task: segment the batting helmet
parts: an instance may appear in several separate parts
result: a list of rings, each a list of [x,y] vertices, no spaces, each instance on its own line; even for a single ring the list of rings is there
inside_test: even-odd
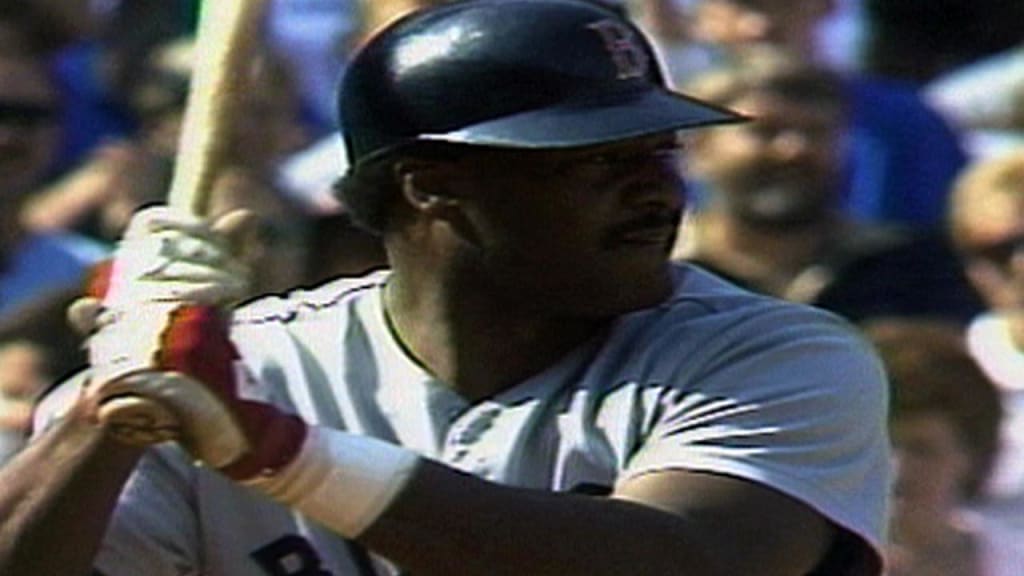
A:
[[[611,10],[583,0],[463,0],[414,13],[383,29],[360,50],[348,67],[339,92],[339,119],[348,157],[350,174],[365,164],[411,144],[427,142],[530,149],[579,147],[739,120],[742,116],[669,90],[651,45],[634,25]]]
[[[414,141],[444,141],[469,145],[533,149],[578,147],[650,134],[738,120],[737,115],[669,90],[650,45],[636,28],[614,12],[582,0],[468,0],[414,13],[381,32],[355,56],[343,79],[339,96],[341,121],[350,167]]]

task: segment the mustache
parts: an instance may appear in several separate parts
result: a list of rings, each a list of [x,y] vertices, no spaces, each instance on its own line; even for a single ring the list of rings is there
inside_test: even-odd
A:
[[[623,237],[635,233],[668,228],[677,228],[682,219],[683,209],[651,209],[634,218],[622,221],[612,226],[605,235],[606,243],[610,245],[617,243]]]

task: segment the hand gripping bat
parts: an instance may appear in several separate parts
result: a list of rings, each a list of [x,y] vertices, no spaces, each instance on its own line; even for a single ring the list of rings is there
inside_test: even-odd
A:
[[[205,215],[212,188],[229,157],[231,125],[238,120],[236,103],[241,92],[246,89],[246,79],[268,0],[203,0],[194,47],[195,59],[168,200],[169,206],[201,216]],[[173,431],[178,429],[174,414],[158,402],[141,396],[124,395],[110,398],[97,411],[100,419],[116,428],[130,429],[141,435],[134,443],[144,444],[173,439]],[[144,430],[152,430],[155,436],[145,437]]]

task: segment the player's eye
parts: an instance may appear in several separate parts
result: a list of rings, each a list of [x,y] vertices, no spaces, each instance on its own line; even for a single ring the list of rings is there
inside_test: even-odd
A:
[[[594,167],[612,167],[649,161],[676,161],[682,150],[682,145],[673,143],[648,149],[638,150],[626,150],[616,151],[612,150],[596,152],[582,156],[576,163],[582,165],[588,165]]]

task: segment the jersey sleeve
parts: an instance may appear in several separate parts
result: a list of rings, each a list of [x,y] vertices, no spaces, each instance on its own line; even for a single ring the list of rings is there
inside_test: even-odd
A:
[[[679,351],[682,365],[657,408],[657,416],[623,471],[622,480],[659,470],[682,469],[725,474],[768,486],[808,504],[836,524],[858,536],[880,554],[888,491],[887,389],[884,371],[869,346],[839,319],[804,307],[783,306],[736,322],[703,343],[701,352]]]
[[[142,574],[149,576],[189,576],[201,574],[200,537],[191,487],[194,471],[174,446],[166,445],[148,451],[133,473],[122,493],[95,563],[96,569],[105,576],[130,576]]]

